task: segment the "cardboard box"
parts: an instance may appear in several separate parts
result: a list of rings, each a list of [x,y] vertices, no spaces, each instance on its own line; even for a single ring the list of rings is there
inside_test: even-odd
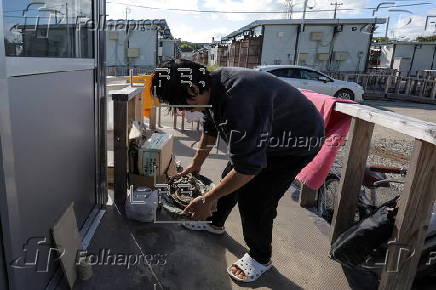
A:
[[[157,176],[162,175],[166,172],[172,156],[173,150],[173,138],[171,134],[154,133],[142,146],[138,151],[138,170],[140,175],[149,176],[153,177],[155,174],[155,170]]]
[[[176,170],[176,166],[175,157],[174,155],[170,155],[170,159],[168,163],[164,168],[165,168],[164,172],[165,173],[154,176],[147,176],[129,173],[129,186],[133,185],[134,188],[141,187],[148,187],[154,189],[156,188],[155,184],[167,184],[168,180],[168,177],[172,177],[173,176],[177,173]]]

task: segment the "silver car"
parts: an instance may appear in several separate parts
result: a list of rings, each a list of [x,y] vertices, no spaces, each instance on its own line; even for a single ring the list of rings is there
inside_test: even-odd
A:
[[[354,82],[350,82],[334,79],[318,71],[308,67],[292,65],[269,65],[265,66],[260,66],[256,68],[258,70],[268,72],[291,84],[293,86],[299,89],[305,89],[332,96],[345,99],[354,100],[359,102],[363,100],[364,89],[358,84]]]

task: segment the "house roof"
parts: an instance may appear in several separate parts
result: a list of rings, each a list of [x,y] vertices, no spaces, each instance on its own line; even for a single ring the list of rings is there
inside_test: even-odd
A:
[[[372,43],[372,46],[383,46],[396,44],[403,45],[436,45],[436,42],[434,41],[429,42],[421,41],[423,42],[415,41],[397,41],[393,40],[395,41],[380,42],[376,42]]]
[[[174,39],[173,35],[172,35],[169,27],[165,19],[131,19],[127,20],[123,19],[110,19],[106,22],[109,27],[110,25],[125,24],[128,22],[130,25],[147,26],[155,26],[159,28],[159,31],[161,31],[163,35],[163,38],[172,39]]]
[[[382,24],[386,23],[386,18],[351,18],[349,19],[305,19],[303,24],[310,25],[329,25],[352,24]],[[275,19],[271,20],[257,20],[237,30],[222,38],[222,40],[227,40],[241,34],[245,31],[250,30],[258,26],[265,25],[299,25],[303,23],[301,19]]]

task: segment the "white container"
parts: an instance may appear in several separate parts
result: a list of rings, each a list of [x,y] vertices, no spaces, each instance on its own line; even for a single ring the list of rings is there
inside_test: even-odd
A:
[[[147,187],[139,187],[134,190],[132,186],[129,191],[125,206],[127,218],[138,221],[143,222],[155,222],[156,211],[158,204],[158,190],[153,190]]]

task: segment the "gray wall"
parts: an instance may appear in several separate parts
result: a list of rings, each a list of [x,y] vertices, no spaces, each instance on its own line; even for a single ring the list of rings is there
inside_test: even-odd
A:
[[[130,58],[130,65],[139,66],[156,66],[156,60],[156,30],[148,30],[142,31],[140,30],[130,31],[129,38],[129,48],[139,48],[140,54],[139,58]],[[108,31],[106,37],[106,60],[107,66],[122,66],[127,65],[126,52],[127,43],[125,31]],[[117,33],[117,40],[111,39],[111,34]]]
[[[420,48],[419,45],[416,50],[415,56],[411,70],[411,75],[415,75],[417,71],[426,70],[430,70],[433,61],[433,69],[436,69],[436,54],[432,60],[436,44],[428,44],[422,43]],[[412,60],[414,48],[415,44],[396,44],[395,55],[393,55],[393,43],[388,45],[384,45],[381,47],[380,66],[389,67],[391,62],[392,58],[408,58]],[[408,72],[409,69],[401,71],[403,74]]]
[[[12,136],[14,148],[16,189],[17,193],[17,215],[20,220],[10,222],[20,227],[21,236],[17,239],[20,246],[25,244],[28,239],[34,237],[46,237],[51,241],[50,230],[71,202],[75,202],[75,208],[79,229],[95,205],[96,199],[96,167],[94,104],[95,89],[94,84],[94,70],[84,71],[62,72],[19,77],[12,77],[8,79]],[[42,289],[53,274],[54,267],[47,273],[37,273],[34,268],[13,270],[18,278],[29,282],[25,289]],[[9,261],[23,255],[23,251],[10,253]],[[41,248],[41,255],[47,255],[48,246]]]
[[[164,60],[171,59],[175,57],[175,42],[174,40],[166,39],[162,39],[160,40],[162,43],[162,60]]]
[[[371,34],[365,33],[366,29],[361,29],[364,25],[343,25],[343,31],[337,33],[334,41],[332,42],[333,38],[334,25],[305,25],[304,31],[300,33],[299,48],[299,53],[307,53],[307,61],[299,60],[298,64],[307,66],[322,70],[328,70],[328,61],[318,60],[317,53],[329,53],[333,44],[332,52],[345,52],[347,55],[347,59],[343,61],[337,61],[333,60],[331,69],[337,71],[364,71],[369,48]],[[295,44],[297,37],[297,31],[298,25],[265,25],[261,61],[261,65],[284,64],[294,64]],[[311,40],[311,32],[322,32],[323,36],[321,41],[317,41]]]
[[[297,35],[297,25],[268,25],[265,26],[262,50],[261,61],[261,65],[282,64],[293,64],[294,60],[295,46],[295,42]]]

